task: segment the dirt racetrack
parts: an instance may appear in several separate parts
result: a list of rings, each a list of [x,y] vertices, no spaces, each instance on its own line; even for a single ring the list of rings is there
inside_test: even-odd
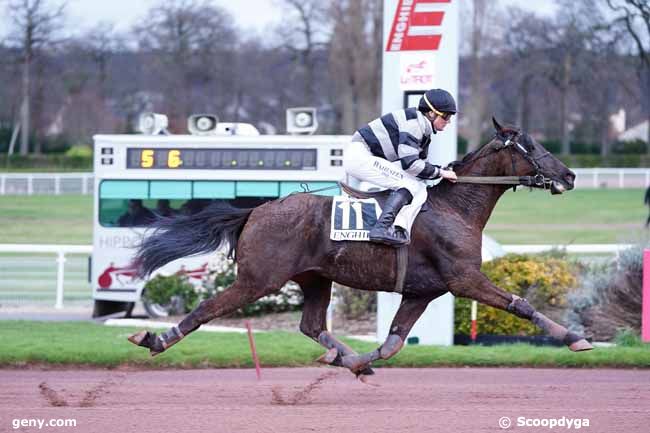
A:
[[[650,370],[568,369],[488,369],[466,368],[416,369],[378,369],[372,386],[359,382],[349,373],[340,369],[339,368],[262,369],[262,381],[257,382],[254,370],[116,370],[84,369],[46,370],[34,368],[0,370],[0,432],[25,431],[114,433],[145,432],[200,433],[320,432],[353,433],[399,432],[500,432],[499,418],[509,417],[512,424],[508,431],[539,432],[575,430],[577,420],[571,426],[517,426],[518,417],[526,417],[529,423],[544,423],[541,419],[579,419],[583,431],[609,433],[650,432]],[[76,419],[76,427],[22,427],[14,429],[14,420]],[[589,419],[589,427],[585,426],[583,419]]]

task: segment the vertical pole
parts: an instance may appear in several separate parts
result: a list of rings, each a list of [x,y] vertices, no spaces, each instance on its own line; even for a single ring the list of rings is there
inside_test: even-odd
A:
[[[81,191],[82,189],[82,194],[84,195],[88,194],[88,189],[87,184],[88,180],[88,176],[84,174],[82,177],[82,186]]]
[[[251,326],[250,321],[246,320],[246,325],[252,356],[255,364],[257,380],[261,380],[261,370],[258,355],[257,356],[256,348]]]
[[[593,174],[593,188],[598,188],[598,173],[597,169],[594,169]]]
[[[646,187],[650,186],[650,171],[646,170],[645,175],[645,187],[648,188]]]
[[[619,178],[619,188],[624,188],[624,172],[623,170],[619,170],[619,174],[618,172]]]
[[[61,193],[61,179],[59,175],[55,175],[55,195],[60,195]]]
[[[33,195],[33,177],[32,175],[28,175],[28,195]]]
[[[57,275],[57,288],[55,308],[58,309],[63,309],[63,290],[64,274],[65,254],[62,250],[57,253],[57,262],[58,266]]]
[[[335,308],[335,298],[336,300],[335,293],[336,288],[332,288],[331,295],[330,303],[329,304],[326,311],[326,327],[327,331],[331,333],[332,332],[333,312]]]
[[[477,334],[477,301],[472,301],[471,306],[471,326],[470,337],[472,341],[472,342],[476,342]]]
[[[641,315],[641,340],[647,343],[650,343],[650,249],[645,249],[643,252],[643,287]]]
[[[5,191],[6,187],[5,186],[6,180],[6,176],[2,175],[0,175],[0,195],[5,195]]]

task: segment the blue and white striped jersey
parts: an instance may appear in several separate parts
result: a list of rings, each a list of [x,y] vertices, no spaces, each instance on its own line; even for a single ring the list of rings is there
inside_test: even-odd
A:
[[[355,132],[352,140],[365,142],[372,154],[392,162],[400,160],[402,168],[408,173],[423,179],[434,179],[440,177],[440,166],[433,165],[425,161],[431,139],[431,134],[435,134],[430,121],[419,111],[415,108],[408,108],[386,114],[370,122]]]

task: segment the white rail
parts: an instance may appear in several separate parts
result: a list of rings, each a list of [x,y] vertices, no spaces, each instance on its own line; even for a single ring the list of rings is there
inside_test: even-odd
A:
[[[63,309],[63,301],[66,254],[91,254],[93,249],[91,245],[50,245],[28,244],[0,244],[0,253],[49,253],[56,254],[57,272],[57,279],[55,309]]]
[[[92,194],[93,173],[0,173],[0,195],[27,195],[40,194],[49,195],[72,194]],[[650,168],[577,168],[572,170],[576,173],[576,187],[580,189],[607,188],[645,188],[650,186]]]
[[[78,254],[91,255],[93,250],[92,245],[50,245],[28,244],[0,244],[0,253],[33,254],[33,253],[52,254],[56,254],[57,271],[56,278],[57,282],[56,287],[56,297],[55,308],[59,309],[63,308],[63,303],[65,272],[66,255]],[[575,245],[500,245],[504,252],[509,253],[537,253],[546,252],[555,249],[563,249],[572,254],[605,254],[610,253],[615,254],[634,245],[629,244],[577,244]],[[3,260],[0,255],[0,262]]]
[[[74,194],[81,194],[86,195],[92,193],[93,173],[0,173],[0,195],[32,195],[36,194],[49,195]]]

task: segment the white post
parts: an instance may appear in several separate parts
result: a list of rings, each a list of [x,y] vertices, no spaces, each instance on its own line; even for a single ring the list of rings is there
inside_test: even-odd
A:
[[[5,193],[6,187],[5,189],[6,176],[2,175],[0,175],[0,195],[5,195]]]
[[[645,187],[646,187],[650,186],[650,171],[646,170],[645,175]]]
[[[32,175],[28,175],[28,195],[33,195],[33,177]]]
[[[82,194],[85,195],[88,193],[87,183],[88,181],[88,177],[85,173],[83,176],[82,174]]]
[[[55,309],[63,309],[63,290],[64,274],[65,254],[62,250],[57,253],[57,262],[58,266],[57,275],[57,287],[56,300]]]
[[[622,189],[624,188],[624,170],[619,170],[619,188]]]
[[[54,181],[55,179],[55,195],[60,195],[61,193],[60,187],[61,181],[61,179],[59,175],[56,175]]]
[[[593,186],[594,188],[598,188],[598,173],[597,169],[594,169],[593,174]]]

